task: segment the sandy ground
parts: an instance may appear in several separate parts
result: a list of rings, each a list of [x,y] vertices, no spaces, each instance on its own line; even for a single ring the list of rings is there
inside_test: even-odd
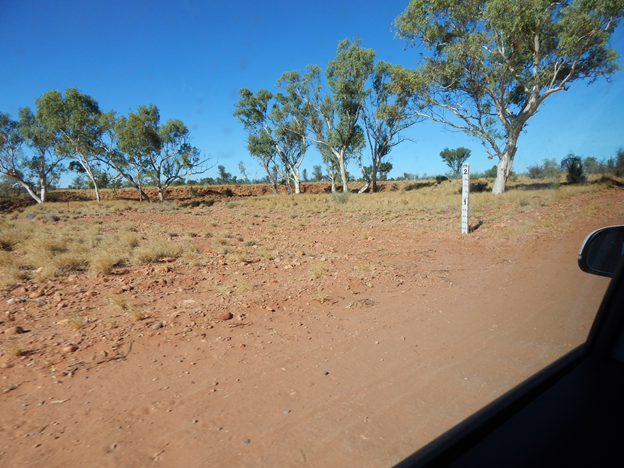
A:
[[[0,296],[0,340],[19,339],[25,349],[22,357],[0,356],[0,467],[38,466],[160,467],[388,467],[585,340],[608,280],[581,273],[575,262],[583,238],[593,229],[623,222],[622,188],[580,196],[484,227],[467,236],[416,227],[398,218],[371,214],[358,233],[348,227],[353,221],[337,211],[317,223],[292,224],[281,230],[269,218],[239,226],[227,208],[214,205],[210,219],[192,214],[154,214],[127,212],[123,216],[145,229],[165,225],[182,225],[190,229],[229,229],[248,237],[267,237],[290,253],[279,259],[230,264],[214,252],[205,266],[186,266],[173,262],[120,270],[109,276],[78,276],[21,286]],[[124,301],[146,312],[147,319],[133,321],[117,306]],[[516,233],[511,226],[539,219],[551,221]],[[85,326],[73,330],[70,319],[79,315]],[[317,264],[328,265],[317,278],[309,270]],[[113,215],[101,216],[103,222],[115,222]],[[25,332],[13,336],[19,326]]]

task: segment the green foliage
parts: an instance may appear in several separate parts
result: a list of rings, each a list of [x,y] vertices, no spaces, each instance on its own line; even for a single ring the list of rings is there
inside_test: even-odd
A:
[[[190,133],[187,127],[178,119],[170,119],[164,124],[160,124],[160,114],[158,109],[153,103],[146,106],[138,105],[136,113],[130,112],[127,117],[121,116],[115,125],[115,132],[118,138],[119,150],[128,156],[127,163],[135,169],[136,177],[130,180],[140,190],[142,177],[148,178],[157,188],[160,201],[164,200],[164,191],[174,182],[189,175],[201,173],[205,171],[204,165],[208,159],[202,159],[199,150],[190,144]]]
[[[18,196],[22,191],[19,187],[14,180],[4,175],[0,175],[0,198],[12,198]]]
[[[302,112],[302,99],[292,92],[286,94],[278,93],[274,95],[267,90],[261,89],[254,95],[250,90],[244,88],[238,91],[241,97],[236,104],[234,115],[238,117],[248,134],[248,149],[251,155],[257,157],[265,170],[275,193],[279,173],[289,181],[293,179],[297,192],[299,181],[299,168],[303,161],[308,146],[306,142],[306,124],[295,117]]]
[[[240,161],[238,165],[238,168],[240,173],[243,177],[246,183],[249,183],[249,179],[247,175],[245,166],[244,165],[243,161]]]
[[[387,180],[388,173],[393,169],[393,165],[389,162],[384,162],[379,165],[380,180]]]
[[[285,72],[278,81],[277,85],[285,88],[289,95],[298,98],[301,105],[293,109],[296,120],[303,124],[303,128],[296,131],[316,145],[329,171],[329,177],[333,182],[336,174],[340,174],[344,192],[348,191],[346,168],[349,159],[358,156],[364,145],[364,136],[358,122],[367,93],[366,83],[372,72],[375,53],[372,49],[361,48],[359,40],[352,42],[346,39],[339,43],[336,57],[328,63],[325,74],[329,91],[324,90],[321,69],[315,65],[309,65],[303,75],[297,71]]]
[[[389,155],[393,147],[406,140],[399,133],[422,119],[409,110],[406,99],[398,94],[392,82],[393,72],[399,68],[383,61],[379,61],[375,64],[371,78],[372,84],[368,91],[368,95],[364,102],[362,116],[364,130],[368,141],[372,164],[362,168],[364,179],[372,183],[372,192],[376,191],[377,172],[381,172],[381,166],[385,157]],[[387,173],[381,174],[382,180],[387,178]]]
[[[493,167],[482,172],[471,171],[470,175],[470,179],[473,180],[487,178],[495,178],[497,174],[497,165],[494,165]]]
[[[483,176],[486,178],[495,178],[497,175],[497,165],[494,165],[493,167],[483,173]]]
[[[582,159],[570,153],[566,158],[563,159],[560,166],[568,171],[566,176],[568,183],[573,184],[581,183],[586,181],[586,176],[583,169]]]
[[[342,192],[340,193],[336,193],[332,194],[332,201],[337,204],[347,204],[351,196],[351,192]]]
[[[99,121],[101,113],[98,103],[90,96],[81,92],[76,88],[67,88],[64,95],[56,90],[48,91],[36,99],[37,109],[35,117],[37,121],[51,130],[55,136],[54,148],[56,153],[64,156],[78,163],[92,182],[98,202],[99,200],[98,186],[95,172],[98,162],[96,157],[97,149],[96,143],[101,132]]]
[[[606,171],[613,174],[617,177],[624,177],[624,149],[617,149],[616,158],[611,158],[606,161]]]
[[[463,147],[460,147],[452,150],[447,148],[440,152],[440,156],[445,163],[452,171],[454,175],[460,175],[462,166],[467,160],[471,154],[471,150]]]
[[[48,189],[50,188],[53,179],[57,179],[64,156],[57,154],[54,150],[56,139],[54,132],[27,108],[21,108],[19,111],[20,121],[15,121],[7,114],[0,113],[0,173],[12,180],[26,190],[33,199],[40,203],[45,202]],[[23,151],[24,145],[30,148],[31,152],[27,155]],[[39,189],[39,196],[34,192]]]
[[[404,172],[402,176],[402,177],[397,178],[397,180],[418,180],[419,178],[420,177],[416,174],[415,174]]]
[[[604,171],[603,163],[602,165],[595,157],[585,157],[582,162],[586,174],[598,174]]]
[[[217,182],[220,184],[227,184],[231,183],[232,179],[232,174],[227,172],[226,173],[226,169],[224,165],[218,165],[217,168],[219,173],[219,177],[217,178]]]
[[[503,191],[515,157],[518,139],[527,121],[549,95],[566,89],[576,80],[594,81],[598,77],[609,77],[619,70],[616,51],[607,44],[624,12],[622,1],[609,0],[554,2],[547,0],[510,0],[443,1],[411,0],[407,8],[395,21],[398,35],[412,44],[420,45],[425,60],[417,70],[397,70],[396,86],[413,100],[414,110],[424,116],[451,126],[481,140],[491,157],[500,158],[500,172],[492,190],[498,194]],[[446,117],[443,112],[455,115]]]
[[[322,166],[320,165],[313,165],[312,176],[312,180],[317,181],[322,181],[323,179]]]
[[[542,178],[553,178],[558,177],[561,172],[561,167],[554,158],[550,159],[546,158],[541,165],[537,164],[527,167],[527,173],[529,177],[533,179]]]

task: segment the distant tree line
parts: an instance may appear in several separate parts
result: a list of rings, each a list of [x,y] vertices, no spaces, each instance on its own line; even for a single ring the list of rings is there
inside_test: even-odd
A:
[[[357,161],[365,185],[359,190],[364,192],[370,185],[375,192],[378,175],[387,174],[385,159],[394,147],[406,139],[400,133],[421,119],[408,113],[405,100],[389,86],[394,67],[382,61],[374,62],[375,52],[371,49],[361,47],[360,41],[352,42],[346,39],[339,43],[336,57],[328,62],[325,72],[316,65],[309,65],[304,72],[294,71],[283,73],[275,85],[280,91],[273,93],[262,88],[255,93],[246,88],[240,89],[240,99],[235,105],[234,115],[238,117],[248,134],[248,149],[250,154],[259,161],[276,193],[278,180],[284,180],[293,193],[299,193],[302,174],[300,169],[307,151],[313,145],[321,155],[325,171],[319,166],[313,166],[312,180],[328,180],[334,193],[339,182],[343,192],[349,192],[347,164],[351,161]],[[368,142],[370,164],[364,164],[362,152]]]
[[[322,155],[327,179],[335,192],[337,180],[348,191],[347,164],[356,160],[365,180],[375,191],[375,181],[381,165],[393,147],[405,140],[400,132],[424,118],[452,127],[480,140],[491,158],[498,158],[493,193],[502,193],[511,172],[519,138],[528,122],[549,95],[568,89],[573,81],[587,80],[591,83],[600,77],[609,78],[618,71],[617,52],[607,44],[624,12],[624,4],[618,1],[482,0],[471,2],[431,2],[427,0],[412,0],[395,22],[397,35],[424,50],[419,65],[413,70],[375,60],[375,51],[360,46],[360,41],[343,40],[339,43],[336,57],[328,63],[324,71],[316,65],[309,66],[303,71],[285,72],[276,82],[277,91],[241,89],[235,113],[248,132],[248,151],[261,163],[275,191],[278,176],[293,183],[295,193],[299,193],[300,167],[307,151],[312,145]],[[370,165],[363,163],[363,149],[368,144]],[[459,159],[454,159],[451,169],[456,172]]]
[[[102,111],[95,99],[75,88],[68,88],[64,94],[54,89],[35,99],[36,107],[33,111],[28,107],[20,108],[16,120],[6,113],[0,113],[0,173],[5,179],[27,191],[30,196],[39,203],[45,203],[48,192],[65,172],[72,171],[80,174],[72,181],[72,188],[93,188],[96,200],[100,200],[99,190],[104,187],[130,186],[136,189],[140,199],[151,200],[142,189],[148,184],[157,187],[159,201],[164,199],[166,189],[180,179],[205,172],[208,160],[192,145],[189,130],[180,120],[170,119],[161,123],[159,109],[153,104],[138,106],[136,112],[129,112],[127,116]]]
[[[614,157],[599,160],[594,157],[588,157],[582,158],[573,154],[569,154],[559,163],[553,158],[543,160],[541,164],[536,164],[532,165],[527,168],[527,175],[531,178],[536,179],[553,177],[557,177],[563,172],[567,172],[566,178],[569,183],[577,183],[584,182],[589,174],[612,175],[618,177],[624,177],[624,149],[619,149]]]

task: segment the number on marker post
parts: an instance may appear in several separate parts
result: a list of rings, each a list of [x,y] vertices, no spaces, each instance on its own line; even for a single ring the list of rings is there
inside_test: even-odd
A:
[[[462,234],[469,234],[469,193],[470,189],[469,168],[469,164],[465,162],[462,166],[462,199],[461,222],[461,230]]]

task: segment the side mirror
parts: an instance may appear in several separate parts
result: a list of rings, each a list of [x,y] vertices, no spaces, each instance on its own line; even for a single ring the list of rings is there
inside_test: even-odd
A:
[[[602,276],[612,277],[615,272],[621,258],[624,253],[624,225],[615,226],[598,229],[587,236],[582,245],[579,252],[578,263],[582,271]]]

